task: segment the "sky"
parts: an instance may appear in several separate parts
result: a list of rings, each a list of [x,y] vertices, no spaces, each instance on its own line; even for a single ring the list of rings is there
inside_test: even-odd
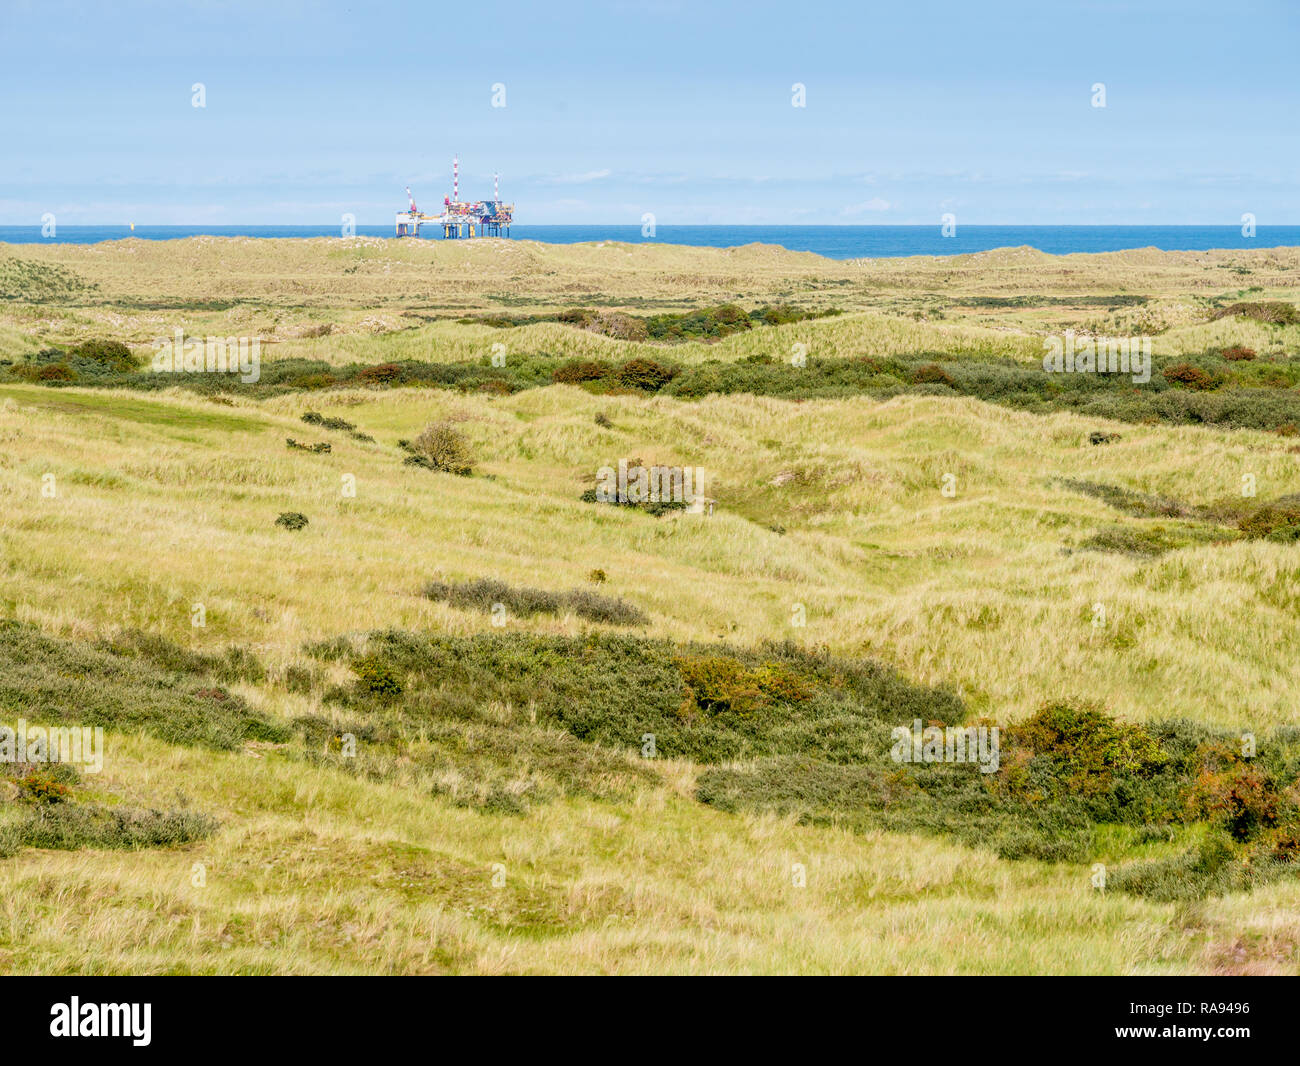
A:
[[[451,156],[460,157],[462,199],[490,198],[494,171],[520,224],[639,224],[648,212],[660,224],[937,224],[949,212],[961,224],[1237,224],[1247,211],[1263,225],[1300,223],[1300,78],[1295,77],[1300,13],[1298,0],[1095,2],[1076,0],[680,3],[673,0],[448,4],[295,0],[77,3],[0,0],[0,225],[37,225],[48,211],[63,225],[134,223],[160,225],[332,224],[351,213],[359,224],[391,224],[409,183],[421,208],[431,212],[451,190]]]

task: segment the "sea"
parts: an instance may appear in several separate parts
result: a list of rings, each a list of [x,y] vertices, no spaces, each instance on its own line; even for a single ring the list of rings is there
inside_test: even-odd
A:
[[[638,225],[514,225],[510,238],[560,244],[609,241],[731,248],[758,242],[835,259],[917,256],[943,256],[1025,245],[1052,254],[1107,252],[1149,247],[1164,250],[1256,249],[1300,245],[1300,226],[1258,226],[1253,236],[1244,236],[1240,226],[1054,225],[957,225],[954,235],[944,236],[939,226],[883,225],[867,226],[659,225],[650,239]],[[90,244],[126,239],[169,240],[198,236],[277,238],[340,237],[340,226],[158,226],[121,224],[92,226],[56,226],[55,236],[43,237],[41,226],[0,226],[0,242],[11,244],[69,243]],[[357,236],[393,237],[393,225],[357,226]],[[420,240],[440,240],[435,227]]]

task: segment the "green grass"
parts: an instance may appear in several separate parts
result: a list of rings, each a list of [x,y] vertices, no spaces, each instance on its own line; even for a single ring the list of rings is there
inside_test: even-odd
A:
[[[227,432],[255,432],[263,428],[256,420],[217,411],[168,409],[126,397],[61,392],[55,396],[35,387],[17,386],[0,386],[0,397],[49,411],[127,421],[162,428],[184,430],[217,430]]]

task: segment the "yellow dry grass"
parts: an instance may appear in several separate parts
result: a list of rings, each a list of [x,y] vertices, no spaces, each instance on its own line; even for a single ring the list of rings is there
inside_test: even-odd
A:
[[[604,589],[647,610],[651,633],[680,640],[785,638],[885,659],[916,680],[953,685],[976,710],[1007,721],[1056,696],[1090,698],[1131,719],[1183,718],[1260,731],[1295,719],[1300,563],[1292,546],[1248,542],[1181,550],[1149,562],[1072,549],[1103,525],[1141,524],[1055,482],[1070,476],[1206,503],[1235,495],[1251,473],[1263,499],[1300,491],[1296,457],[1278,436],[1027,415],[955,398],[786,402],[735,395],[691,403],[548,388],[497,399],[430,390],[331,392],[222,405],[176,390],[152,395],[0,386],[0,613],[79,637],[134,625],[199,648],[246,644],[279,670],[311,639],[390,626],[475,633],[489,620],[416,595],[427,579],[487,577],[557,589],[579,586],[596,566],[610,577]],[[368,782],[259,750],[212,754],[114,734],[98,790],[133,803],[165,803],[178,790],[224,823],[208,843],[140,853],[26,851],[0,864],[0,970],[7,972],[535,972],[1078,973],[1295,971],[1300,889],[1293,881],[1187,908],[1095,893],[1083,867],[1006,861],[940,840],[800,827],[778,818],[721,814],[692,800],[693,765],[670,764],[628,804],[560,801],[517,819],[478,814],[390,784]],[[96,280],[107,307],[57,308],[42,327],[32,309],[10,307],[0,341],[98,329],[121,293],[254,294],[288,301],[356,323],[382,285],[473,294],[520,276],[539,303],[581,302],[586,289],[641,298],[737,297],[736,277],[769,295],[801,278],[852,280],[825,299],[858,313],[812,324],[832,347],[958,345],[1019,334],[962,320],[917,322],[869,305],[873,285],[926,289],[948,271],[969,291],[1161,285],[1198,291],[1224,277],[1211,256],[1125,253],[1099,265],[1008,253],[983,260],[838,264],[771,250],[544,249],[486,241],[467,247],[291,241],[257,280],[258,245],[212,241],[156,252],[145,244],[7,250],[64,264]],[[613,514],[577,500],[602,464],[633,458],[704,467],[719,508],[715,516]],[[294,343],[331,360],[409,357],[427,340],[433,357],[458,358],[500,334],[448,322],[390,335],[375,349],[361,332]],[[458,420],[481,462],[469,480],[403,466],[394,442],[445,416]],[[792,325],[673,357],[738,357],[798,337]],[[553,325],[527,326],[527,345],[571,344],[575,353],[629,348]],[[302,425],[304,410],[343,416],[378,439],[373,445]],[[310,713],[308,698],[245,686],[240,692],[274,715]],[[1232,253],[1281,287],[1300,255]],[[297,535],[272,525],[280,511],[304,511],[312,523]],[[332,442],[329,456],[286,450],[284,437]],[[535,630],[581,632],[577,618],[530,621]],[[143,341],[157,312],[120,312]],[[1086,442],[1091,429],[1119,430],[1123,440],[1099,449]],[[227,274],[202,287],[206,257],[220,257]],[[235,308],[184,324],[232,326]],[[345,277],[369,287],[335,307]],[[206,629],[189,625],[196,602],[206,606]],[[356,477],[356,498],[341,495],[345,473]]]

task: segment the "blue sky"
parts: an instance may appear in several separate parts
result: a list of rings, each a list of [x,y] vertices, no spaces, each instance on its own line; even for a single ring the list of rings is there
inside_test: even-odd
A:
[[[1234,224],[1248,211],[1263,225],[1300,222],[1300,80],[1296,76],[1300,2],[1037,0],[1033,2],[684,3],[662,0],[592,3],[316,3],[300,0],[80,3],[0,1],[0,224],[38,224],[48,210],[63,224],[324,224],[350,211],[361,224],[390,224],[408,183],[427,210],[450,191],[450,157],[460,154],[464,196],[489,196],[494,169],[520,223],[638,223],[650,211],[660,224],[935,224],[948,211],[962,224]],[[193,108],[191,86],[204,83],[207,107]],[[793,84],[806,85],[806,108],[792,107]],[[1097,82],[1106,84],[1106,108],[1091,106]],[[505,84],[505,108],[491,106],[496,83]]]

